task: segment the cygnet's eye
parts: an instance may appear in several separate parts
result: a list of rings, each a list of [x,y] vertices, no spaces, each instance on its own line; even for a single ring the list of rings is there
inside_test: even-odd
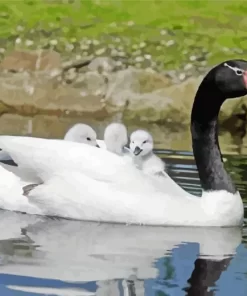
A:
[[[142,142],[144,143],[143,144],[147,143],[147,140],[146,140]]]
[[[89,137],[85,138],[89,141],[91,141],[91,138]]]

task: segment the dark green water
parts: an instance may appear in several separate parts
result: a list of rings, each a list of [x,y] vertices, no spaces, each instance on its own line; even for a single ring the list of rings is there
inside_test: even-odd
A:
[[[216,295],[229,296],[233,295],[242,296],[247,295],[247,228],[240,229],[230,228],[208,228],[146,227],[90,223],[42,218],[1,211],[0,219],[0,295],[28,296],[41,295],[87,295],[110,296],[144,296],[186,295],[195,296]],[[199,196],[201,191],[197,172],[191,152],[162,150],[156,152],[166,161],[168,172],[172,178],[186,190]],[[224,155],[226,168],[234,180],[243,198],[247,200],[247,156],[240,156]],[[247,217],[246,211],[245,222]]]

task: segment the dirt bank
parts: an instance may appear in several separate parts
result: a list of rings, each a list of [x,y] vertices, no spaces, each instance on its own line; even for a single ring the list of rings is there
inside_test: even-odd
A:
[[[178,76],[155,72],[151,69],[136,69],[132,67],[125,69],[119,70],[115,62],[108,58],[99,58],[76,69],[77,66],[70,68],[69,64],[63,65],[58,56],[54,59],[54,53],[43,53],[39,55],[15,52],[2,62],[0,76],[0,114],[15,114],[32,117],[39,115],[48,115],[69,118],[82,118],[86,120],[93,119],[97,121],[119,120],[131,124],[165,124],[177,128],[187,128],[190,121],[190,114],[194,96],[203,76],[184,79]],[[245,99],[228,100],[221,109],[220,119],[225,129],[233,129],[241,125],[245,118]]]

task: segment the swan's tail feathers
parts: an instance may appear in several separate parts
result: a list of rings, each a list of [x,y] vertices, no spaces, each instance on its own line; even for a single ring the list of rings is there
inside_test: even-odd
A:
[[[3,151],[0,147],[0,163],[6,164],[12,166],[18,166],[7,152]]]

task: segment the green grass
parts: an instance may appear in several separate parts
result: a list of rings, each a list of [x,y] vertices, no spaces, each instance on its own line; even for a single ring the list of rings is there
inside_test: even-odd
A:
[[[130,64],[139,67],[151,67],[158,70],[169,69],[180,69],[194,67],[198,68],[219,62],[223,59],[241,57],[246,56],[247,46],[246,34],[247,30],[247,8],[246,1],[212,1],[207,0],[201,1],[190,1],[142,0],[136,1],[124,0],[98,1],[94,0],[62,1],[34,0],[14,0],[8,1],[0,0],[0,47],[6,50],[4,54],[14,48],[30,49],[43,48],[52,48],[68,56],[92,56],[103,55],[111,56],[124,64]]]

